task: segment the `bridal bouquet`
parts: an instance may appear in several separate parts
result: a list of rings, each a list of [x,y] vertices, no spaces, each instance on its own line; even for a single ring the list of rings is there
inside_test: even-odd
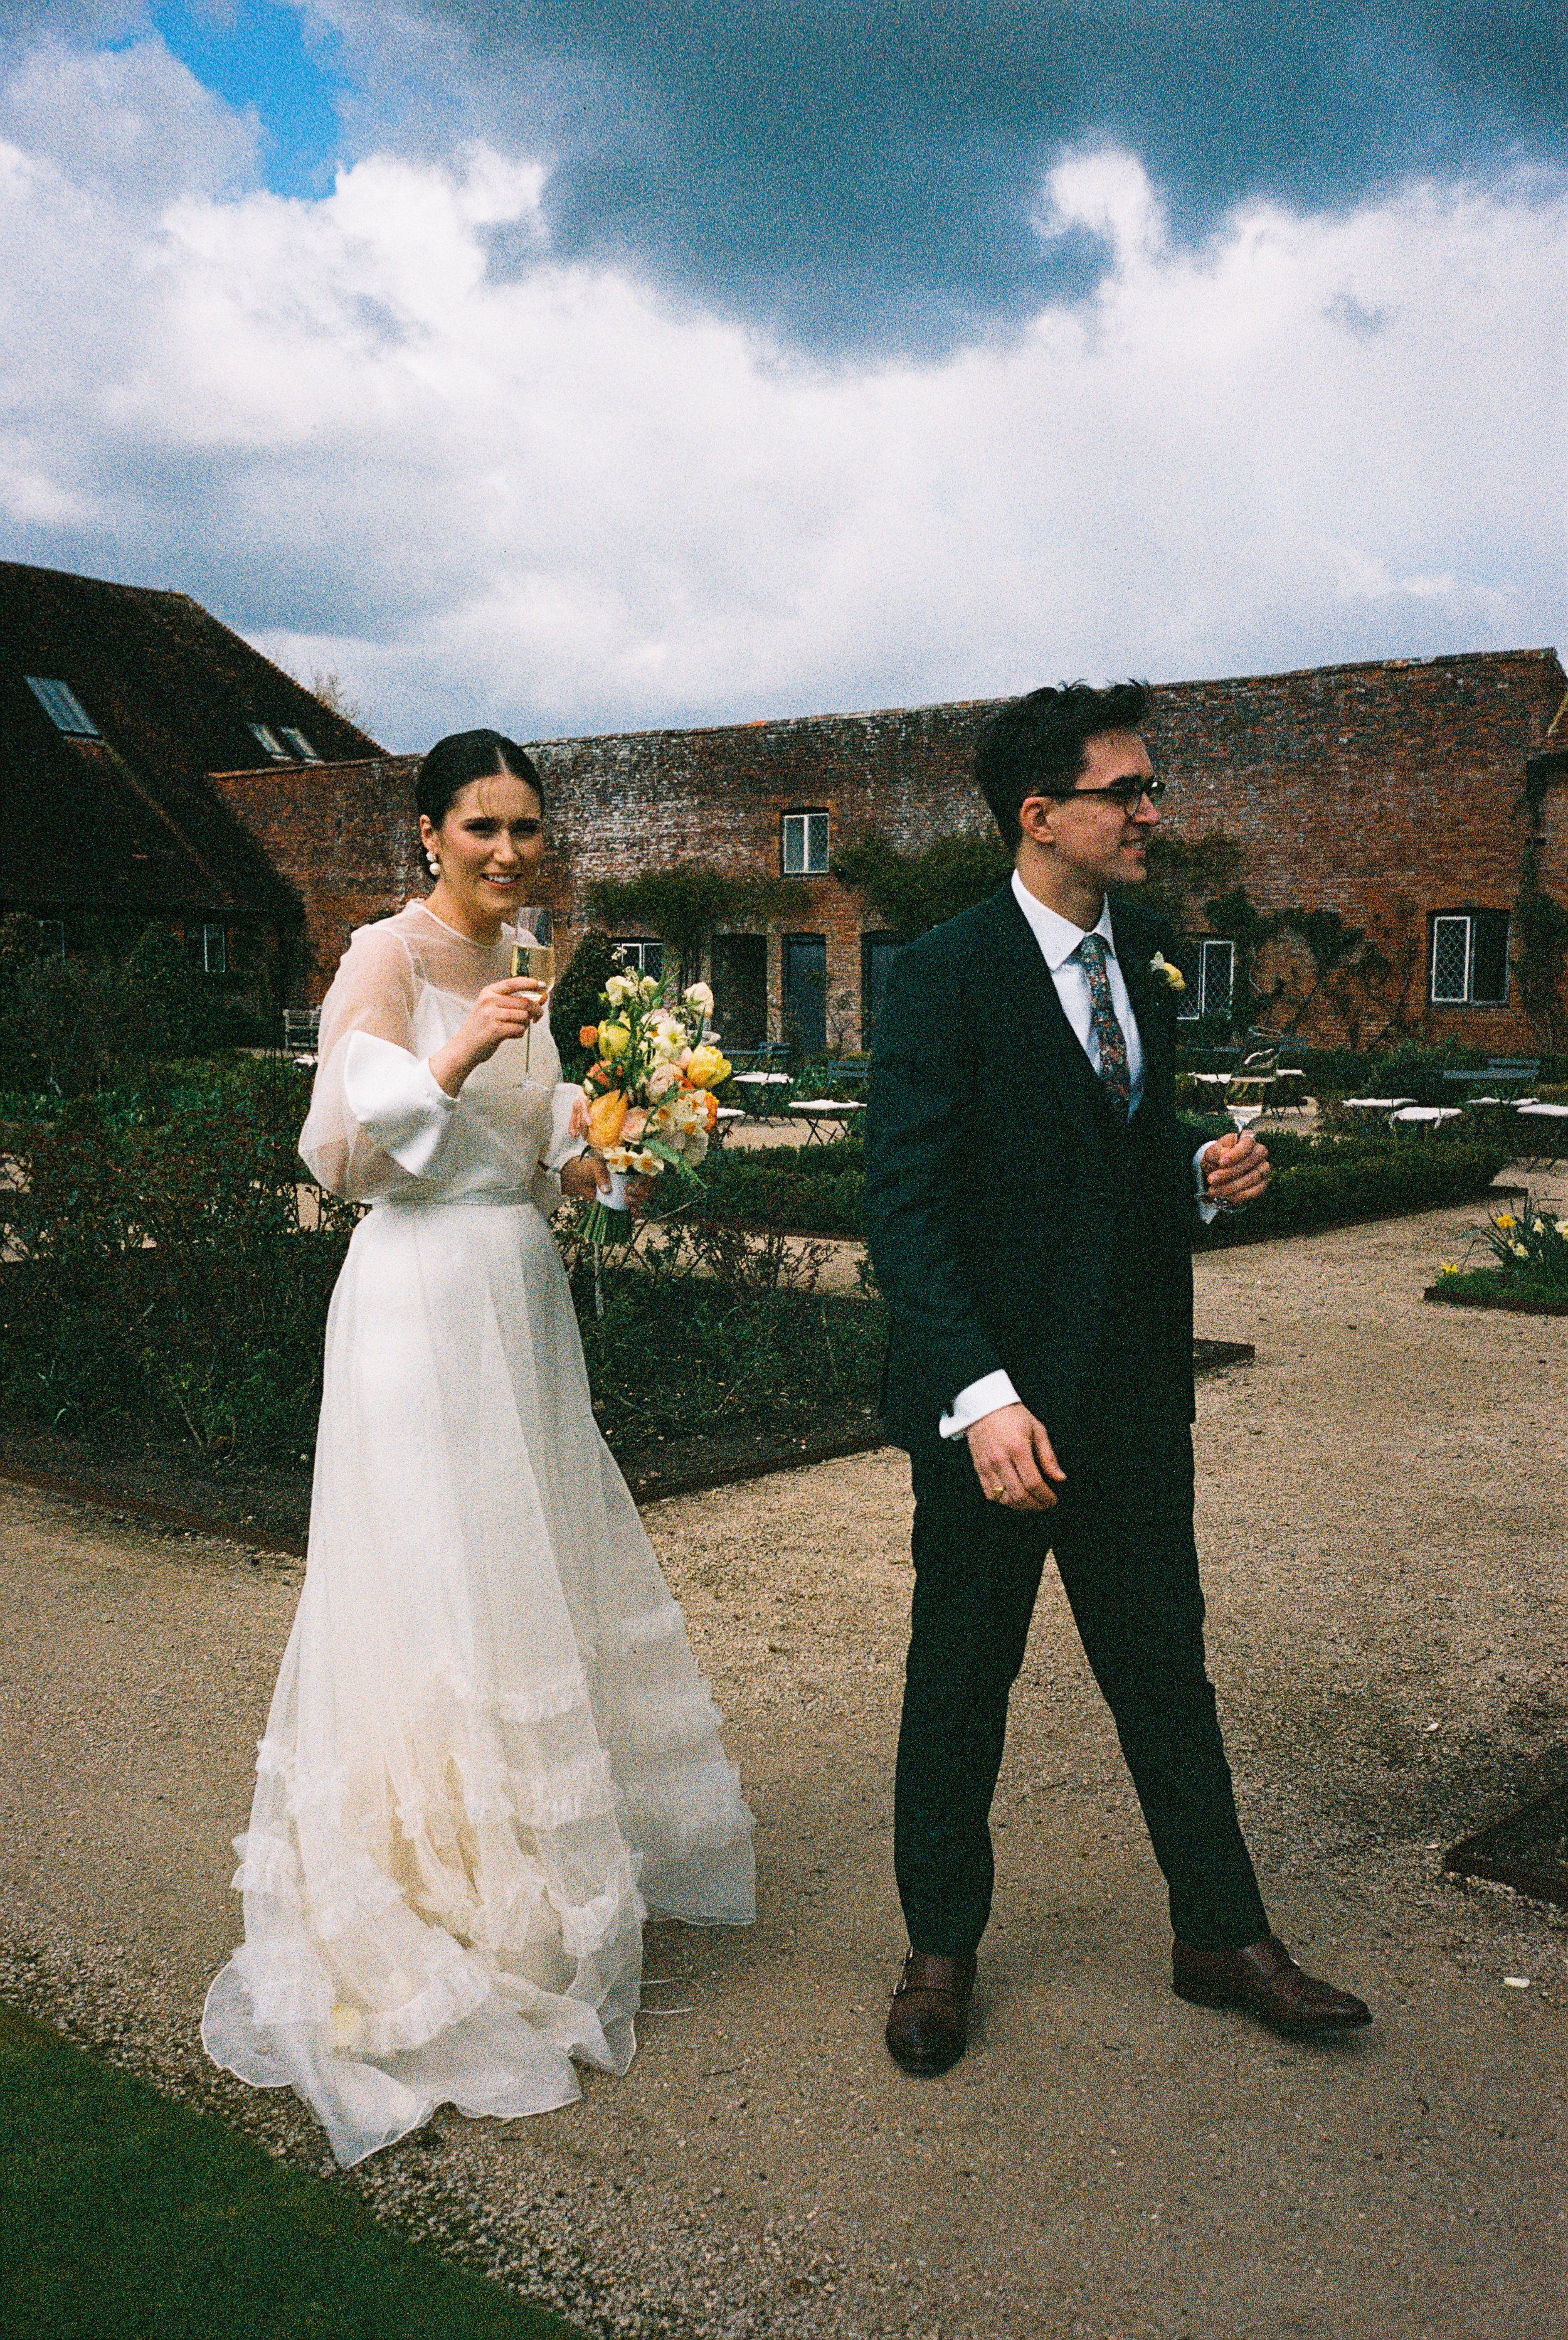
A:
[[[690,986],[673,1006],[666,1003],[666,987],[653,977],[627,974],[610,977],[601,997],[602,1021],[581,1027],[581,1044],[597,1052],[582,1086],[589,1104],[588,1145],[614,1175],[612,1190],[589,1205],[580,1232],[594,1245],[622,1240],[630,1231],[624,1185],[627,1177],[657,1178],[671,1170],[694,1185],[718,1115],[713,1092],[734,1069],[716,1046],[702,1038],[714,997],[705,983]]]

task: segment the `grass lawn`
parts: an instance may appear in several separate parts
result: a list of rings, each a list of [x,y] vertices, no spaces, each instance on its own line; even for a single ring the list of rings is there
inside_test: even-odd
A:
[[[380,2225],[349,2189],[277,2165],[256,2145],[11,2012],[0,2008],[0,2324],[7,2334],[53,2340],[570,2340],[568,2326]]]

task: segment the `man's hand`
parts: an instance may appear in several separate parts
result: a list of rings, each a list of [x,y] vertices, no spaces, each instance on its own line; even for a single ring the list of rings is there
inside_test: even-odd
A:
[[[1233,1208],[1245,1206],[1261,1195],[1270,1180],[1271,1169],[1267,1152],[1249,1130],[1239,1131],[1216,1141],[1206,1149],[1201,1157],[1207,1197],[1211,1201]]]
[[[610,1184],[610,1175],[602,1161],[595,1155],[587,1152],[567,1160],[561,1167],[560,1177],[563,1195],[573,1200],[591,1203],[600,1192],[607,1191]]]
[[[965,1433],[976,1472],[986,1498],[1011,1509],[1045,1511],[1054,1507],[1058,1500],[1053,1484],[1064,1483],[1066,1475],[1054,1454],[1045,1426],[1020,1403],[995,1409],[970,1427]]]

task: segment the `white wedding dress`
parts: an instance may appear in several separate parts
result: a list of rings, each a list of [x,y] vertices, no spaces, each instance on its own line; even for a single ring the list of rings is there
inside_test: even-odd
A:
[[[315,2110],[345,2166],[420,2125],[439,2102],[510,2118],[576,2098],[575,2058],[622,2074],[632,2058],[645,1915],[743,1925],[755,1915],[752,1820],[720,1740],[720,1720],[628,1492],[596,1426],[568,1286],[545,1215],[557,1198],[573,1102],[547,1021],[534,1027],[528,1075],[522,1042],[508,1043],[449,1099],[428,1067],[487,984],[509,972],[508,939],[486,950],[415,904],[355,934],[322,1011],[319,1072],[300,1148],[324,1186],[370,1206],[356,1230],[330,1310],[305,1582],[262,1740],[249,1832],[236,1840],[246,1939],[208,1991],[202,2038],[212,2059],[255,2086],[291,2085]]]

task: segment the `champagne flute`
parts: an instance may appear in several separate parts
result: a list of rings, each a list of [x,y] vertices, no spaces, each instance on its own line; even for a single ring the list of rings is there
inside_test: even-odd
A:
[[[547,988],[554,983],[556,968],[552,913],[547,906],[519,907],[516,914],[515,938],[512,952],[512,976],[526,977],[543,983]],[[525,1077],[530,1064],[532,1026],[525,1036]],[[526,934],[531,940],[521,939]]]

